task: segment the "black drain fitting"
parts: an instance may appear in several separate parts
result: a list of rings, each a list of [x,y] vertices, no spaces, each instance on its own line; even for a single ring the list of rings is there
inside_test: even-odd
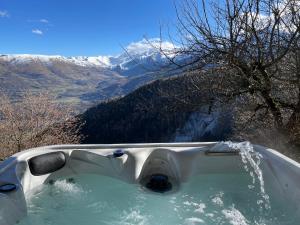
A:
[[[150,176],[150,179],[147,184],[146,182],[146,187],[151,190],[155,192],[163,193],[171,190],[172,189],[172,185],[169,181],[168,176],[167,176],[163,174],[154,174]]]

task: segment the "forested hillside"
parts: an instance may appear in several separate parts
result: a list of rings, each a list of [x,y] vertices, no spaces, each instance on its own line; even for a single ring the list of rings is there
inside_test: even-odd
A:
[[[82,134],[85,135],[84,143],[119,143],[142,142],[161,142],[197,140],[221,140],[230,134],[231,128],[231,114],[226,111],[215,106],[215,102],[211,103],[209,93],[204,90],[205,84],[196,76],[190,75],[186,75],[168,79],[158,80],[142,87],[122,98],[112,100],[101,104],[88,110],[82,115],[82,119],[85,123],[82,129]],[[192,129],[196,129],[192,133],[184,134],[185,127],[191,121]],[[192,88],[196,86],[203,86],[203,90]],[[183,135],[193,135],[184,139],[179,137]],[[223,114],[218,113],[222,110]]]

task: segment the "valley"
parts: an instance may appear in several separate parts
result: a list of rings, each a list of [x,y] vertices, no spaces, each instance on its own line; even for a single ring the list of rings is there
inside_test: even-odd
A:
[[[22,94],[27,91],[34,92],[46,92],[53,95],[59,102],[70,104],[80,111],[82,111],[95,104],[113,97],[122,96],[134,90],[142,85],[159,78],[173,75],[172,72],[161,70],[159,69],[168,63],[164,56],[151,46],[149,48],[149,41],[154,45],[159,40],[153,39],[152,40],[143,40],[139,42],[133,43],[126,47],[126,51],[116,56],[78,57],[72,57],[37,55],[0,55],[0,91],[12,97],[17,101]],[[165,42],[165,48],[172,48],[171,43]]]

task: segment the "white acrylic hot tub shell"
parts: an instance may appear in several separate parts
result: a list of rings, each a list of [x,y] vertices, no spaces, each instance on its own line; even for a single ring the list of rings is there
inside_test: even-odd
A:
[[[238,155],[206,155],[205,152],[213,147],[216,143],[211,142],[201,143],[177,143],[143,144],[85,145],[70,145],[50,146],[37,148],[24,151],[14,155],[5,161],[0,166],[0,185],[7,183],[12,183],[17,184],[18,188],[16,191],[5,193],[0,193],[0,225],[10,225],[14,224],[27,214],[26,197],[29,191],[50,180],[81,173],[93,173],[105,175],[117,178],[130,183],[137,183],[148,174],[159,173],[163,173],[176,179],[179,184],[186,181],[192,176],[201,173],[225,173],[240,172],[243,165]],[[289,201],[289,204],[294,206],[294,210],[299,211],[298,202],[300,202],[300,164],[271,149],[256,145],[254,147],[263,157],[261,168],[262,167],[265,183],[271,186]],[[63,151],[67,157],[66,165],[61,169],[53,173],[40,176],[33,176],[28,167],[28,160],[35,156],[56,151]],[[119,158],[115,158],[111,155],[115,149],[122,149],[127,153]]]

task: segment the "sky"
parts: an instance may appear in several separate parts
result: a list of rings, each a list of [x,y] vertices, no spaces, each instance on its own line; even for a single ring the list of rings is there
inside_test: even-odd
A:
[[[115,55],[121,52],[123,47],[131,43],[142,40],[144,36],[151,38],[159,37],[160,29],[160,23],[167,32],[167,27],[171,30],[175,23],[176,15],[174,5],[174,0],[0,0],[0,54],[39,54],[54,55],[77,56]]]

